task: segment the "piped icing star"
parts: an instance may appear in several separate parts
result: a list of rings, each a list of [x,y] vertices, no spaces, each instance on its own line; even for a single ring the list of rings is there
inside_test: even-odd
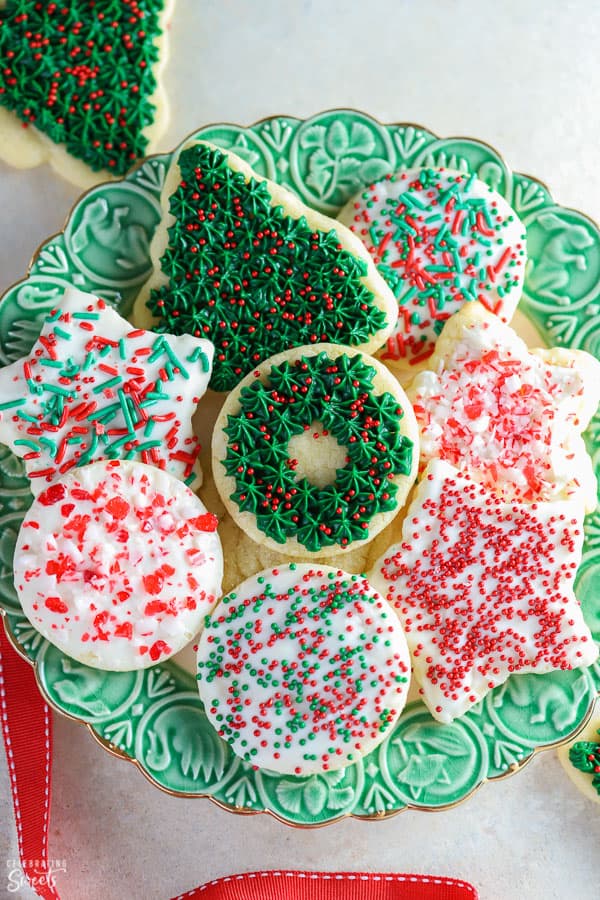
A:
[[[27,356],[0,370],[0,440],[24,460],[34,494],[74,467],[104,459],[134,459],[164,469],[193,487],[201,482],[198,458],[200,446],[190,420],[210,378],[213,349],[211,342],[186,335],[177,337],[135,329],[103,300],[72,288],[66,290],[60,307],[49,312],[38,340]]]
[[[534,504],[508,503],[443,461],[430,462],[403,523],[402,542],[389,548],[368,576],[371,583],[395,608],[404,627],[412,659],[414,675],[433,717],[446,724],[478,702],[488,691],[504,682],[511,674],[529,672],[542,673],[591,665],[599,654],[572,589],[581,554],[583,535],[583,507],[573,500]]]
[[[365,188],[344,207],[339,217],[365,244],[378,268],[396,295],[398,303],[398,319],[394,331],[387,341],[383,358],[404,368],[420,368],[433,351],[444,322],[466,303],[477,300],[506,321],[511,318],[522,293],[526,259],[525,227],[503,197],[474,175],[442,168],[423,167],[399,172]]]
[[[589,512],[596,507],[596,479],[581,434],[588,424],[600,400],[600,363],[583,351],[551,350],[531,351],[510,327],[476,303],[465,307],[449,320],[441,335],[428,369],[419,373],[407,388],[419,425],[421,441],[421,467],[434,458],[444,459],[468,473],[477,481],[501,494],[505,499],[529,502],[569,499],[581,499]]]
[[[0,12],[0,104],[16,116],[22,125],[48,145],[63,147],[69,154],[95,170],[107,170],[114,174],[125,174],[137,160],[145,155],[156,130],[164,102],[157,85],[166,21],[172,8],[172,0],[103,0],[99,3],[88,0],[71,0],[67,3],[39,2],[35,0],[7,0]],[[24,160],[11,156],[17,166],[26,165]]]

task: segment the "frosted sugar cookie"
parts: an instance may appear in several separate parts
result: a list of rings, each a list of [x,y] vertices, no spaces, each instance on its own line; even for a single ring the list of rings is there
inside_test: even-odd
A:
[[[363,576],[351,575],[337,569],[292,563],[251,577],[220,602],[207,622],[198,646],[198,687],[207,714],[217,731],[240,757],[258,767],[298,775],[343,768],[372,750],[391,730],[406,702],[410,670],[408,651],[402,629],[391,607],[374,591]]]
[[[48,314],[40,336],[29,355],[0,370],[0,440],[23,459],[35,493],[72,468],[105,458],[133,458],[163,468],[195,487],[202,483],[198,461],[199,445],[190,421],[200,398],[205,393],[210,374],[213,348],[210,342],[190,336],[160,335],[135,329],[103,300],[74,289],[67,289],[59,307]]]
[[[393,290],[398,302],[397,323],[382,355],[386,361],[406,369],[420,368],[431,355],[444,321],[469,301],[478,300],[505,321],[510,320],[520,298],[525,274],[526,252],[525,228],[504,198],[473,175],[447,169],[426,167],[399,172],[362,189],[341,211],[339,219],[362,239],[381,273]]]
[[[557,752],[559,759],[570,779],[581,792],[589,799],[600,804],[600,703],[597,699],[591,719],[581,732],[577,735],[576,739],[560,747]]]
[[[257,175],[239,157],[202,142],[192,142],[177,153],[163,190],[164,217],[150,248],[156,271],[138,298],[135,310],[135,323],[178,334],[189,333],[210,339],[216,347],[211,388],[218,391],[230,390],[255,366],[272,355],[294,346],[323,342],[353,345],[367,352],[376,350],[388,337],[396,317],[396,301],[361,242],[344,227],[305,206],[291,192]]]
[[[24,612],[34,627],[61,650],[86,665],[109,670],[127,670],[147,667],[172,656],[196,635],[219,596],[223,564],[216,519],[187,486],[162,470],[136,462],[104,461],[74,471],[48,487],[37,497],[21,525],[14,556],[14,582]]]
[[[523,672],[542,673],[591,665],[599,654],[573,591],[573,583],[580,560],[583,537],[583,505],[573,501],[531,504],[507,503],[445,462],[434,459],[426,469],[403,523],[402,541],[391,547],[368,575],[370,582],[394,606],[404,627],[412,659],[414,677],[422,689],[423,698],[435,718],[446,724],[469,709],[494,687],[503,683],[511,674]]]
[[[166,123],[166,101],[158,80],[166,57],[165,33],[175,0],[105,0],[101,3],[73,0],[66,3],[37,2],[33,0],[7,0],[0,12],[0,157],[22,169],[48,161],[61,175],[84,187],[115,175],[124,175],[136,161],[150,152]]]
[[[413,412],[399,383],[381,363],[355,350],[327,344],[297,348],[272,357],[247,376],[225,401],[215,425],[212,448],[213,473],[219,494],[232,518],[255,541],[292,556],[316,557],[336,554],[370,541],[400,511],[416,475],[418,453],[416,425]]]
[[[596,479],[581,434],[588,424],[600,400],[600,363],[584,351],[558,349],[530,351],[514,331],[476,302],[460,309],[445,325],[427,370],[418,373],[407,388],[420,428],[421,466],[433,458],[442,458],[470,474],[475,480],[496,491],[506,499],[528,502],[573,499],[581,500],[589,512],[596,506]]]

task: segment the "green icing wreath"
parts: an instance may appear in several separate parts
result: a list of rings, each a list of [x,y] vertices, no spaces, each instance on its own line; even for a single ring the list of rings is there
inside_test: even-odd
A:
[[[169,202],[174,221],[169,230],[169,243],[159,263],[169,283],[151,292],[147,306],[159,320],[159,329],[173,334],[189,333],[210,339],[216,347],[210,387],[218,391],[231,390],[258,363],[287,348],[326,342],[356,346],[365,343],[386,325],[386,313],[375,304],[374,296],[361,280],[367,272],[366,263],[340,246],[338,233],[313,230],[304,217],[293,218],[279,206],[272,206],[268,183],[252,178],[246,183],[244,175],[231,167],[225,154],[200,142],[187,148],[178,156],[181,180]]]
[[[375,396],[372,383],[377,370],[365,363],[359,355],[341,355],[332,360],[325,352],[272,366],[266,383],[257,380],[240,391],[238,414],[229,416],[225,431],[228,437],[226,457],[222,462],[227,474],[235,480],[235,490],[231,497],[241,511],[253,513],[259,530],[280,544],[294,536],[310,553],[335,545],[344,547],[355,541],[367,539],[369,524],[378,513],[395,509],[397,486],[393,481],[394,475],[410,475],[414,443],[402,433],[401,424],[404,413],[396,398],[387,392]],[[319,488],[304,477],[295,477],[293,461],[289,459],[288,444],[291,437],[305,432],[317,420],[347,451],[348,463],[337,470],[334,483]]]

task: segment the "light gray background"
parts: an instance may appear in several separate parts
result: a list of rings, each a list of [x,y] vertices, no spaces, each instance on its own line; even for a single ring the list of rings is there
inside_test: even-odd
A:
[[[600,9],[594,0],[472,2],[467,0],[381,0],[377,4],[350,0],[179,0],[171,31],[171,61],[165,78],[171,99],[171,124],[158,149],[169,149],[194,128],[215,120],[247,124],[268,114],[283,113],[304,117],[326,108],[354,106],[384,121],[415,121],[443,136],[461,134],[481,138],[499,149],[512,169],[533,174],[549,184],[557,200],[600,220],[599,105],[600,97]],[[319,830],[292,830],[265,816],[235,817],[205,801],[170,798],[151,786],[134,768],[107,755],[79,725],[56,718],[51,856],[66,861],[67,872],[57,879],[64,900],[161,900],[219,875],[258,868],[358,869],[427,872],[454,875],[475,882],[483,900],[597,898],[600,882],[600,807],[583,798],[567,778],[553,753],[542,753],[518,776],[486,786],[455,810],[432,814],[408,812],[380,824],[348,821]],[[79,191],[42,169],[21,173],[0,165],[0,293],[23,274],[37,244],[59,229]],[[17,856],[4,757],[0,755],[0,897],[5,890],[4,860]],[[33,897],[27,890],[9,896]]]

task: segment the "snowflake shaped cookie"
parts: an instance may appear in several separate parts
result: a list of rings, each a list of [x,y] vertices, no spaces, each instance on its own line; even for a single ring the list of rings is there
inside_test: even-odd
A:
[[[201,396],[205,393],[211,371],[213,348],[211,342],[190,336],[173,337],[135,329],[102,300],[75,289],[67,289],[60,307],[49,312],[38,340],[27,356],[0,370],[0,440],[23,459],[35,494],[72,468],[103,459],[134,459],[164,469],[193,487],[200,483],[200,471],[197,459],[201,447],[192,430],[191,417]]]
[[[513,330],[477,303],[464,308],[449,320],[440,337],[429,369],[418,374],[407,389],[420,427],[422,467],[433,458],[441,458],[467,472],[477,481],[501,494],[507,500],[530,502],[570,499],[582,500],[589,512],[596,507],[596,483],[592,465],[581,435],[589,423],[600,398],[600,363],[586,352],[555,349],[530,351]]]
[[[583,541],[583,508],[573,500],[534,504],[508,503],[441,460],[429,463],[404,522],[402,542],[391,547],[369,575],[370,582],[396,609],[404,627],[412,658],[414,675],[433,717],[447,724],[478,702],[489,690],[503,683],[513,673],[533,672],[540,673],[591,665],[599,654],[572,589]]]

